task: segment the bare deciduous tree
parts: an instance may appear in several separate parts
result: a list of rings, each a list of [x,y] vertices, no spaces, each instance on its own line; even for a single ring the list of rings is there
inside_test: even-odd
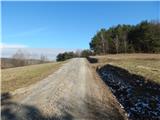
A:
[[[118,36],[117,34],[114,40],[116,51],[117,55],[119,52],[119,41]]]
[[[128,48],[127,44],[128,46],[127,39],[127,34],[124,34],[123,36],[123,40],[124,44],[123,42],[124,46],[124,51],[126,54],[127,50],[127,46]]]
[[[102,29],[101,34],[102,46],[103,54],[105,54],[109,52],[109,45],[108,41],[105,37],[104,34],[105,36],[105,31],[103,30]]]
[[[76,50],[75,54],[78,58],[79,57],[81,56],[81,52],[83,51],[79,50]]]
[[[48,59],[46,55],[42,54],[41,53],[40,59],[41,63],[43,63],[47,61],[48,61]]]
[[[21,50],[20,49],[12,56],[13,60],[12,63],[15,67],[19,66],[23,66],[27,64],[26,63],[25,58],[26,60],[25,53]]]

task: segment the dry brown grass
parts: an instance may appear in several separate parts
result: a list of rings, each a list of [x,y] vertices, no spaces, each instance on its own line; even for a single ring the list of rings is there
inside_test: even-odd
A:
[[[43,79],[57,70],[64,62],[59,62],[55,63],[47,63],[43,64],[33,65],[28,66],[20,67],[5,69],[1,70],[2,73],[1,78],[2,83],[1,88],[1,92],[8,92],[13,91],[19,88],[25,87],[29,85],[33,84]]]
[[[147,60],[145,59],[150,60],[160,60],[160,54],[147,54],[139,53],[136,53],[132,54],[111,54],[100,56],[94,56],[92,57],[98,58],[99,62],[105,62],[107,60],[127,60],[134,59]]]
[[[111,64],[115,66],[117,66],[123,68],[127,70],[131,73],[143,76],[144,77],[148,80],[151,80],[159,84],[160,84],[160,54],[118,54],[116,55],[97,56],[93,56],[98,59],[98,65],[103,66],[101,65],[107,64]]]

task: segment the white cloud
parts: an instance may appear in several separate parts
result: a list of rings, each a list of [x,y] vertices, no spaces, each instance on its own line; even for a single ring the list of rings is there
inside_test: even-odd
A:
[[[3,48],[27,48],[27,46],[26,45],[18,44],[11,44],[1,43],[0,46],[1,50]]]

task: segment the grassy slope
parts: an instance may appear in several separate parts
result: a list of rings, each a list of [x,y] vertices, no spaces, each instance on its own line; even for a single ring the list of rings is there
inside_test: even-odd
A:
[[[119,55],[115,55],[99,56],[97,57],[99,61],[99,63],[103,65],[104,64],[111,64],[115,66],[118,66],[127,70],[131,73],[132,73],[143,76],[147,79],[149,79],[155,81],[155,82],[160,84],[160,54],[117,54]]]
[[[59,62],[57,63],[48,63],[44,64],[32,65],[28,66],[20,67],[5,69],[2,70],[2,81],[1,92],[6,92],[13,91],[19,88],[25,87],[34,83],[40,80],[41,80],[46,77],[50,74],[56,71],[64,62]]]

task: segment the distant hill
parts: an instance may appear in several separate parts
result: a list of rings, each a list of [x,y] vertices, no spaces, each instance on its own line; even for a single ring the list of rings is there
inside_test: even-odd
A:
[[[11,58],[1,58],[1,69],[10,68],[24,66],[38,64],[44,63],[48,63],[51,61],[44,61],[35,59],[31,59],[19,60]]]

